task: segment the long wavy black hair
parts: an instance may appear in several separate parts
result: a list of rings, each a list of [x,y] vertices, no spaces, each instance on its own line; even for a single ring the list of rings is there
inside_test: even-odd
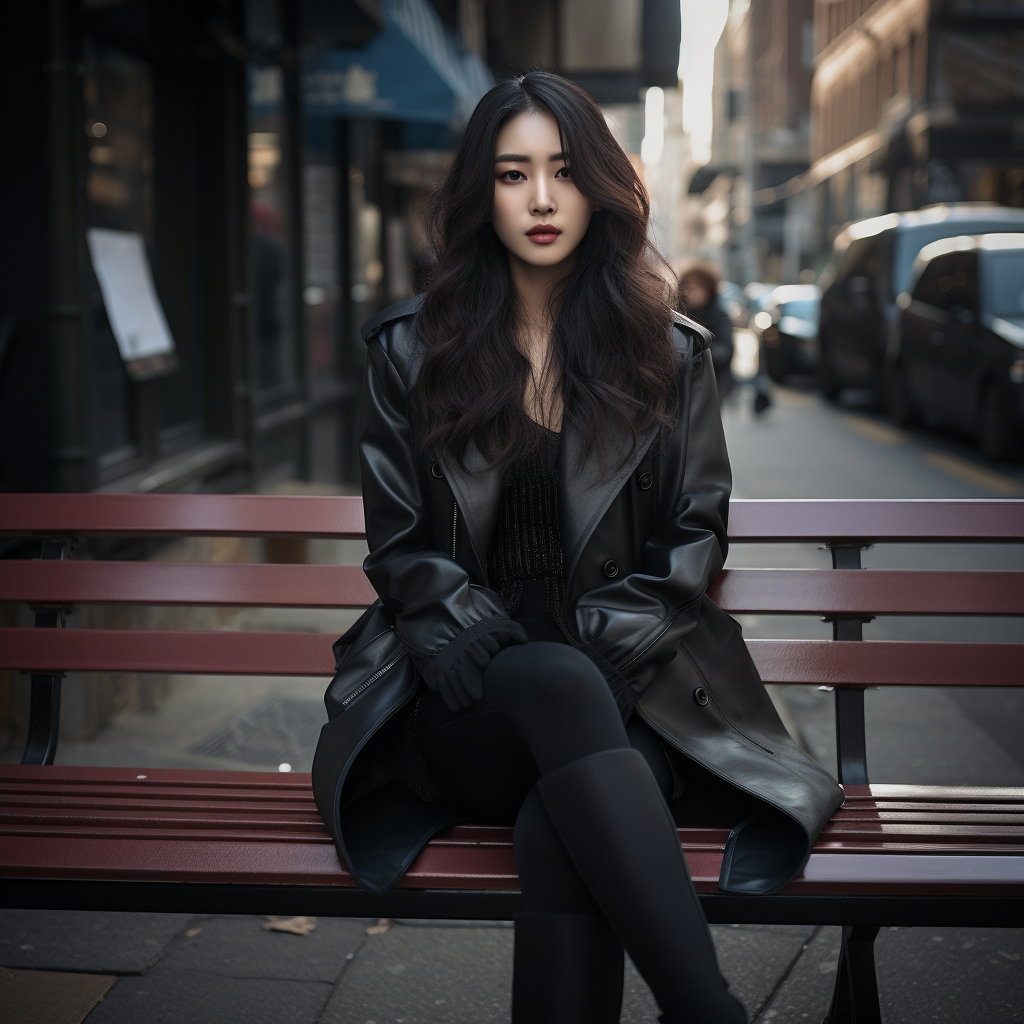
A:
[[[509,119],[535,110],[551,114],[558,124],[567,166],[579,192],[599,208],[577,250],[575,267],[551,300],[553,366],[563,402],[563,419],[584,433],[585,450],[595,447],[603,455],[611,438],[622,431],[633,440],[657,422],[670,428],[675,410],[676,353],[671,338],[672,315],[665,280],[655,271],[647,234],[650,199],[628,158],[614,139],[598,106],[581,88],[554,73],[535,71],[498,83],[478,102],[447,174],[427,204],[427,226],[434,259],[418,324],[427,351],[411,397],[424,423],[420,438],[424,450],[444,452],[463,464],[472,439],[490,465],[503,465],[535,447],[538,433],[523,408],[532,366],[517,344],[521,325],[507,252],[491,226],[496,136]]]

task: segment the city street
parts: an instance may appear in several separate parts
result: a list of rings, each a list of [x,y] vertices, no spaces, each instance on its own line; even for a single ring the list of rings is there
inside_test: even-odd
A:
[[[673,411],[668,305],[706,328],[704,371],[720,375],[735,502],[813,500],[1005,499],[1003,506],[942,509],[970,537],[1024,513],[1024,0],[23,0],[10,8],[2,36],[6,134],[0,346],[0,764],[83,766],[90,771],[13,768],[0,796],[9,903],[95,907],[88,911],[0,909],[0,1024],[510,1024],[514,930],[512,921],[265,918],[256,896],[226,903],[219,885],[309,882],[304,850],[331,876],[335,850],[308,802],[300,825],[274,793],[303,801],[324,724],[331,644],[364,616],[367,549],[356,494],[365,493],[387,626],[368,614],[344,649],[331,691],[336,717],[317,756],[317,798],[336,793],[344,844],[386,869],[378,838],[405,868],[440,801],[401,815],[385,802],[435,792],[476,812],[415,737],[428,734],[462,780],[502,793],[515,764],[489,775],[419,709],[414,663],[438,690],[475,693],[491,650],[513,631],[500,610],[526,619],[533,584],[577,594],[594,646],[626,674],[666,669],[641,710],[682,751],[762,804],[730,834],[726,867],[694,872],[699,884],[793,875],[773,868],[830,814],[840,792],[781,735],[728,621],[671,646],[698,599],[715,546],[685,542],[671,553],[671,616],[634,573],[648,526],[673,516],[664,466],[720,458],[713,397]],[[815,608],[817,615],[736,614],[747,640],[857,640],[859,617],[876,610],[965,609],[976,617],[878,615],[863,622],[863,639],[928,644],[755,644],[763,678],[836,684],[766,686],[792,740],[838,778],[835,710],[843,706],[843,777],[882,786],[962,788],[847,791],[799,885],[810,899],[768,898],[730,916],[810,925],[712,925],[720,965],[753,1024],[822,1024],[836,992],[839,1018],[878,1019],[864,948],[873,940],[884,1024],[1024,1024],[1024,807],[1024,611],[1016,601],[1024,544],[877,543],[861,551],[862,567],[916,572],[759,573],[719,578],[725,608]],[[559,424],[613,430],[602,450],[618,450],[626,423],[665,422],[679,414],[668,445],[641,453],[617,493],[554,460]],[[412,913],[476,913],[456,893],[495,882],[487,840],[471,852],[434,847],[418,862],[437,891]],[[598,654],[578,681],[539,643],[521,651],[538,686],[512,694],[523,728],[590,672],[628,698]],[[732,543],[725,569],[833,569],[824,543]],[[572,780],[600,707],[580,698],[564,728],[544,725]],[[121,912],[109,889],[152,877],[176,895],[163,914]],[[622,1024],[656,1024],[659,1008],[627,957]],[[693,763],[681,758],[673,814],[715,795]],[[615,884],[641,875],[672,914],[659,873],[639,869],[643,830],[628,828],[631,854]],[[586,815],[587,849],[607,852],[624,817]],[[503,462],[507,475],[455,470],[468,439]],[[673,1021],[694,1005],[668,993],[631,938]],[[519,983],[534,986],[537,943],[519,943]],[[575,950],[546,947],[543,961],[565,979]],[[486,704],[455,729],[479,743]],[[645,936],[669,934],[639,894]],[[930,927],[930,921],[1018,923],[1016,928]],[[882,927],[876,941],[820,921]],[[374,898],[342,912],[400,913]],[[464,569],[502,596],[465,586]],[[575,466],[602,466],[597,444]]]
[[[464,1024],[509,1020],[511,928],[503,924],[401,921],[390,924],[320,919],[312,934],[298,935],[263,930],[262,919],[6,911],[0,915],[0,959],[8,968],[47,972],[47,985],[63,984],[92,1006],[96,992],[82,989],[82,973],[108,978],[109,991],[87,1018],[89,1022],[319,1021],[334,1024]],[[961,439],[928,431],[903,433],[870,409],[828,404],[815,393],[776,388],[773,408],[756,418],[748,395],[740,388],[723,411],[739,497],[994,497],[1024,493],[1024,466],[989,467]],[[94,740],[62,742],[57,760],[64,763],[276,769],[283,762],[307,772],[323,712],[319,681],[238,679],[227,686],[180,679],[159,711],[126,716]],[[870,692],[867,699],[868,757],[872,781],[1024,786],[1024,701],[1016,691],[945,691],[918,689]],[[886,1024],[939,1021],[997,1024],[1020,1020],[1024,996],[1024,931],[933,928],[885,930],[876,945],[881,996]],[[713,932],[725,972],[757,1021],[817,1023],[829,1005],[839,935],[836,928],[714,926]],[[834,770],[832,695],[812,688],[775,688],[774,697],[790,729],[830,770]],[[1024,551],[996,546],[978,548],[895,545],[866,552],[865,565],[1022,567]],[[888,619],[868,625],[867,637],[1023,639],[1020,624]],[[828,553],[809,546],[734,546],[728,565],[827,566]],[[261,613],[237,619],[234,627],[340,630],[345,624],[324,613]],[[831,627],[812,618],[744,618],[746,636],[827,637]],[[623,1022],[649,1024],[657,1014],[646,986],[630,966]],[[360,561],[360,545],[316,542],[312,554],[318,560]]]

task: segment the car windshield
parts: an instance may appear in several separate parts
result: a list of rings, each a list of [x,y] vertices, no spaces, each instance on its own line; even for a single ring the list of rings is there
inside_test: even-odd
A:
[[[984,284],[985,308],[994,315],[1011,318],[1024,318],[1024,251],[1019,251],[988,253]]]
[[[897,232],[893,266],[893,297],[907,288],[909,275],[915,258],[920,250],[926,245],[942,238],[991,232],[1017,231],[1021,229],[1020,222],[1015,223],[1007,219],[997,220],[973,220],[965,219],[926,225],[919,225]]]
[[[809,321],[816,322],[818,318],[820,299],[807,299],[805,300],[797,300],[781,303],[779,307],[781,315],[790,316]]]

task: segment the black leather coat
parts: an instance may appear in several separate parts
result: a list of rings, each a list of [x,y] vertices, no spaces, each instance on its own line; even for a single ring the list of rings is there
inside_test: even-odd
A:
[[[725,563],[731,474],[718,406],[707,332],[680,316],[674,330],[678,364],[679,414],[671,434],[652,428],[633,450],[611,451],[606,470],[591,451],[580,460],[581,438],[566,422],[560,452],[560,526],[566,569],[566,620],[604,671],[624,676],[636,700],[634,712],[661,735],[687,784],[683,798],[672,805],[678,820],[732,826],[720,880],[723,891],[757,893],[780,889],[803,869],[815,837],[844,797],[836,782],[789,738],[748,656],[738,625],[704,595],[709,581]],[[331,721],[323,728],[313,767],[314,796],[345,864],[365,887],[384,892],[395,883],[434,832],[464,818],[441,798],[426,802],[392,777],[382,741],[420,685],[416,665],[441,655],[450,640],[492,616],[506,614],[500,597],[487,586],[486,564],[503,495],[501,472],[488,469],[478,451],[470,450],[467,470],[444,459],[417,456],[406,397],[424,352],[415,329],[419,298],[395,305],[363,326],[368,349],[361,451],[364,505],[369,553],[363,568],[381,598],[335,646],[338,671],[325,697]]]

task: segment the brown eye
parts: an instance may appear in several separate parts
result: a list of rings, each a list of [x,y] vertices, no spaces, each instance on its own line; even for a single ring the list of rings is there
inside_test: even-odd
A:
[[[510,181],[517,181],[524,180],[524,177],[520,171],[516,170],[511,170],[504,173],[503,177]]]
[[[571,178],[571,175],[567,167],[562,167],[556,173],[555,177]]]

